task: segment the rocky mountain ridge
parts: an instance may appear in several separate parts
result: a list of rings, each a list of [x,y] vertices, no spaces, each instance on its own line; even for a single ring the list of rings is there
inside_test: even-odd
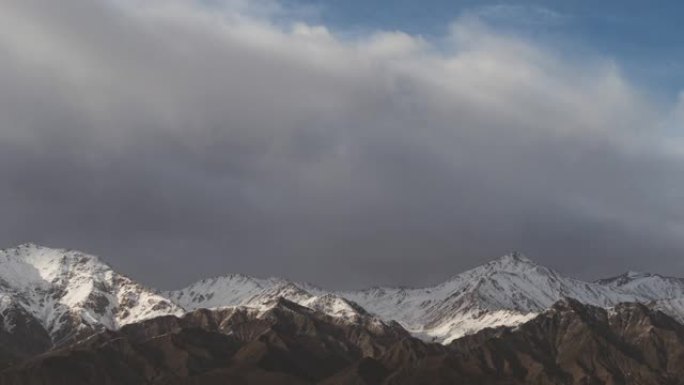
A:
[[[684,280],[643,273],[629,273],[596,282],[587,282],[567,277],[533,262],[519,253],[514,253],[454,276],[445,282],[429,288],[375,288],[363,290],[339,292],[277,278],[260,279],[236,274],[202,280],[183,289],[167,292],[158,292],[117,273],[96,257],[76,251],[53,249],[29,244],[0,251],[0,339],[11,340],[15,334],[36,336],[27,344],[35,346],[19,356],[46,350],[46,346],[60,346],[103,330],[117,330],[125,325],[164,315],[178,315],[205,308],[225,308],[238,306],[266,311],[281,298],[352,323],[370,315],[387,322],[396,321],[415,336],[427,341],[446,343],[488,327],[513,326],[527,322],[563,298],[573,298],[585,304],[608,308],[623,302],[637,302],[666,313],[678,320],[684,320]]]
[[[239,275],[232,275],[200,281],[184,289],[168,292],[167,296],[186,309],[210,308],[223,306],[254,305],[253,298],[257,298],[264,292],[284,287],[297,287],[296,292],[285,293],[285,297],[306,306],[305,299],[323,295],[332,295],[358,305],[367,311],[386,320],[396,320],[415,335],[425,340],[445,343],[488,327],[517,325],[527,321],[563,298],[573,298],[583,303],[608,308],[624,302],[639,302],[663,311],[677,319],[684,319],[684,280],[657,275],[628,273],[596,282],[587,282],[564,276],[553,270],[537,264],[519,253],[513,253],[457,275],[438,285],[425,288],[397,288],[377,287],[358,291],[330,292],[312,285],[298,283],[276,278],[260,279]]]
[[[446,345],[426,342],[413,337],[397,324],[388,324],[365,316],[356,324],[298,305],[281,297],[267,310],[242,307],[192,311],[181,317],[164,316],[128,325],[117,331],[105,331],[73,345],[48,352],[0,373],[0,383],[10,385],[95,384],[186,384],[205,385],[229,383],[243,384],[410,385],[414,384],[553,385],[619,384],[684,385],[684,326],[663,313],[635,303],[620,304],[609,310],[581,303],[572,299],[562,299],[521,326],[485,329]]]

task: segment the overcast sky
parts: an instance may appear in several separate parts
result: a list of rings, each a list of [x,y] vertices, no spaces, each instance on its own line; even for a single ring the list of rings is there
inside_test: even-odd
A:
[[[578,278],[593,279],[627,270],[642,270],[684,276],[684,102],[676,76],[664,72],[657,80],[640,69],[649,53],[622,55],[593,42],[574,15],[550,8],[472,3],[438,19],[443,27],[427,29],[425,21],[372,24],[361,18],[357,22],[336,5],[256,0],[1,0],[0,9],[0,244],[7,247],[28,241],[96,253],[120,271],[150,285],[173,289],[203,277],[231,273],[288,277],[339,289],[379,284],[427,285],[516,249],[536,261]],[[667,59],[653,54],[657,63],[668,69]]]

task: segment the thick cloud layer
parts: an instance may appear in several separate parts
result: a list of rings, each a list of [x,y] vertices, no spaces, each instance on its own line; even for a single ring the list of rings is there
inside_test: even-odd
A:
[[[204,4],[186,1],[86,0],[8,0],[0,4],[0,243],[7,246],[28,241],[81,249],[101,255],[119,269],[154,286],[177,287],[203,276],[232,272],[285,276],[339,288],[377,284],[428,284],[514,249],[523,251],[537,261],[587,279],[630,268],[684,275],[683,146],[671,133],[681,125],[684,108],[657,103],[622,76],[618,65],[604,58],[582,58],[517,38],[498,34],[473,15],[456,19],[449,35],[437,44],[398,32],[380,32],[347,40],[323,27],[291,22],[298,13],[271,2]]]

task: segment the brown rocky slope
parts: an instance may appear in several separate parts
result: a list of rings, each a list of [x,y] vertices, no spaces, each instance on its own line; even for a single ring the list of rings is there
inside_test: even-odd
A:
[[[397,324],[387,324],[369,316],[353,323],[325,315],[281,299],[271,310],[261,311],[238,308],[219,310],[198,310],[178,319],[170,315],[127,326],[116,332],[104,332],[74,345],[44,354],[4,371],[0,376],[0,384],[198,384],[532,384],[605,385],[620,384],[669,385],[684,384],[684,326],[663,314],[635,304],[622,304],[609,311],[565,299],[532,320],[515,328],[488,329],[474,335],[462,338],[447,346],[425,343],[412,337]]]

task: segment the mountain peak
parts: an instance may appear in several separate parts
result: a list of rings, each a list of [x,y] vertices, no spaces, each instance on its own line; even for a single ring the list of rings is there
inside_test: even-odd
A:
[[[503,272],[518,272],[527,271],[541,267],[523,254],[519,252],[514,252],[504,255],[470,271],[488,274]]]
[[[31,242],[25,242],[27,243],[23,243],[16,246],[17,249],[32,249],[43,248],[43,246],[41,246],[35,243]]]
[[[98,331],[103,328],[115,329],[125,324],[160,315],[181,314],[181,309],[163,297],[124,276],[117,273],[96,257],[80,251],[45,247],[29,242],[12,248],[0,250],[0,291],[20,305],[25,312],[49,334],[54,343],[68,342],[72,337]]]
[[[505,255],[494,261],[495,262],[510,264],[524,263],[525,264],[536,264],[522,253],[515,251]]]
[[[441,288],[454,289],[460,288],[462,283],[476,279],[495,276],[501,274],[507,274],[512,273],[518,275],[526,275],[530,274],[537,275],[541,274],[550,275],[556,275],[553,271],[537,264],[519,252],[512,252],[503,256],[451,277],[450,279],[437,286]]]
[[[61,261],[80,262],[82,263],[88,261],[94,262],[105,265],[105,263],[100,261],[98,257],[79,251],[61,248],[54,248],[40,245],[32,242],[27,242],[11,248],[0,250],[1,253],[7,256],[19,259],[31,264]]]
[[[12,248],[0,250],[0,260],[4,260],[4,268],[0,268],[0,278],[13,282],[15,287],[22,287],[33,284],[48,285],[58,279],[62,279],[74,274],[80,274],[85,280],[96,274],[101,274],[112,271],[111,267],[94,256],[79,251],[41,246],[34,243],[25,243]]]
[[[14,251],[24,253],[39,251],[53,250],[66,252],[66,249],[55,248],[42,245],[32,242],[25,242],[9,248],[3,249],[6,251]]]

